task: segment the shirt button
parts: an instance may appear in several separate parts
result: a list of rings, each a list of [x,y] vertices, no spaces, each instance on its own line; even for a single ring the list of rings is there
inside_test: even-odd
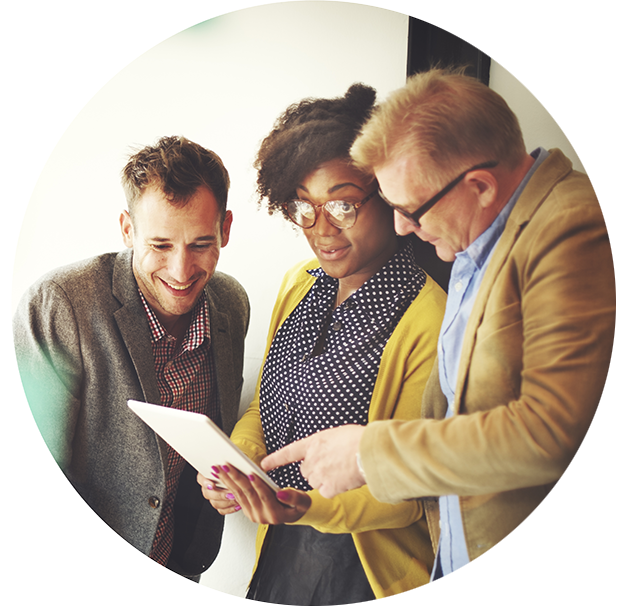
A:
[[[148,503],[150,507],[155,509],[159,507],[160,505],[160,500],[159,498],[155,496],[151,496],[148,501]]]
[[[288,412],[289,408],[289,405],[285,403],[284,406],[285,410],[287,410]]]
[[[336,332],[341,330],[342,326],[342,324],[339,320],[332,325],[332,329]]]
[[[459,280],[454,286],[456,292],[458,292],[462,289],[463,285],[461,280]]]

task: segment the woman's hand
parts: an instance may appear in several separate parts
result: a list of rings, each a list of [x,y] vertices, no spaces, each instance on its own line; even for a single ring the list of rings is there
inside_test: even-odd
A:
[[[306,492],[288,488],[275,493],[267,484],[254,474],[247,476],[232,466],[226,465],[220,467],[218,475],[221,484],[225,485],[228,489],[225,493],[230,494],[246,515],[252,522],[275,525],[285,523],[292,523],[300,519],[311,506],[312,500]]]
[[[217,488],[216,483],[213,479],[208,479],[198,472],[197,481],[202,489],[202,493],[205,499],[209,500],[211,504],[220,514],[225,515],[241,510],[241,506],[237,502],[234,495],[227,490]]]

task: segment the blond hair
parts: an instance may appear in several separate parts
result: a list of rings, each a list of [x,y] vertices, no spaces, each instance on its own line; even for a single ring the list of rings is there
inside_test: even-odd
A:
[[[435,187],[475,163],[495,160],[511,170],[521,162],[526,152],[518,120],[502,97],[477,80],[464,75],[461,70],[434,69],[410,77],[404,87],[393,92],[374,112],[370,120],[365,124],[350,151],[355,163],[364,169],[376,169],[399,157],[412,156],[418,160],[422,181]]]

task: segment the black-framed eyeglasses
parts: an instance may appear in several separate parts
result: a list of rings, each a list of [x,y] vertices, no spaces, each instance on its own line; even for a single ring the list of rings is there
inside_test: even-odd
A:
[[[355,225],[357,217],[357,210],[379,192],[375,189],[373,192],[360,201],[355,202],[339,200],[328,201],[321,205],[314,205],[307,201],[298,199],[289,201],[282,205],[291,221],[297,225],[305,229],[313,228],[317,220],[317,209],[322,209],[323,213],[330,224],[340,229],[349,229]]]
[[[489,161],[473,166],[465,171],[453,180],[435,195],[427,201],[418,209],[415,212],[411,213],[391,203],[384,195],[380,189],[377,191],[381,198],[390,206],[413,223],[416,227],[421,227],[420,220],[424,214],[428,212],[432,207],[464,179],[467,174],[473,171],[481,169],[492,168],[498,165],[498,161]]]

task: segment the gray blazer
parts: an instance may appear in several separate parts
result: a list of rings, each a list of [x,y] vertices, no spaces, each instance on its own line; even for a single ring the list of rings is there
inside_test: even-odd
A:
[[[163,441],[126,406],[128,398],[160,403],[147,319],[132,271],[132,249],[106,254],[53,271],[36,282],[22,298],[14,319],[14,337],[19,370],[30,407],[49,450],[75,488],[96,513],[119,534],[146,555],[150,552],[165,495],[166,455]],[[241,391],[244,343],[249,320],[249,302],[243,287],[231,277],[217,271],[205,289],[209,308],[212,344],[223,430],[230,433],[236,421]],[[186,575],[197,575],[210,566],[219,549],[223,520],[202,497],[191,466],[186,467],[177,493],[175,543],[169,567]]]

